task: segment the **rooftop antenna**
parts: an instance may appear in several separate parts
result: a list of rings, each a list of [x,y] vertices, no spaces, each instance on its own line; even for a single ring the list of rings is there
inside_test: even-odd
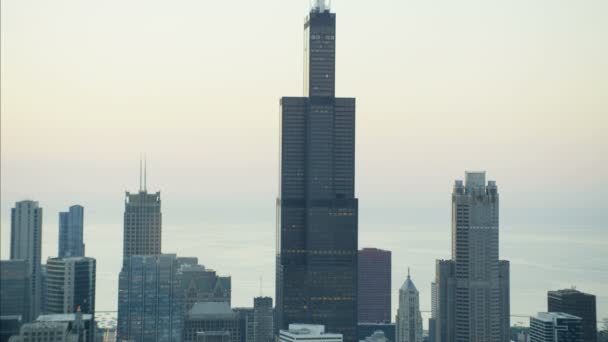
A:
[[[140,154],[139,177],[139,188],[140,192],[141,192],[143,188],[142,185],[142,155]]]
[[[313,2],[312,6],[313,10],[323,13],[326,11],[330,10],[331,6],[331,0],[330,0],[328,5],[326,2],[326,0],[313,0]]]
[[[410,277],[410,267],[408,267],[408,275],[407,276],[409,280]]]
[[[147,158],[148,157],[144,156],[144,191],[148,192],[147,191]]]

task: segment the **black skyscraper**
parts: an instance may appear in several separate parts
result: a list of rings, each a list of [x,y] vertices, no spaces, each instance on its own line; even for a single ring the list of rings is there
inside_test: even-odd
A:
[[[355,98],[335,98],[335,75],[336,17],[319,1],[305,21],[305,97],[286,97],[281,99],[280,192],[277,202],[277,265],[276,308],[277,320],[276,329],[287,329],[289,323],[302,323],[323,324],[328,332],[344,334],[344,341],[356,341],[357,301],[358,200],[354,196],[354,178]]]
[[[572,289],[563,289],[565,290],[551,291],[548,292],[548,312],[562,312],[582,318],[583,340],[586,342],[597,342],[597,335],[596,298],[594,295],[588,294]]]

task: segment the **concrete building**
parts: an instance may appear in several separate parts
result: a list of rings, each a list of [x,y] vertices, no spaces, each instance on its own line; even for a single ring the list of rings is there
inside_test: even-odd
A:
[[[242,332],[240,328],[240,318],[239,313],[231,309],[228,303],[224,302],[205,302],[201,303],[196,303],[185,318],[184,322],[183,341],[186,342],[203,341],[214,342],[240,342]]]
[[[117,341],[153,342],[174,341],[181,341],[182,323],[183,312],[181,302],[180,280],[178,276],[178,260],[175,254],[164,254],[166,255],[148,256],[133,255],[127,258],[119,275],[118,323],[117,332]]]
[[[65,258],[49,258],[47,261],[47,298],[46,309],[49,314],[75,313],[79,307],[82,313],[89,314],[94,316],[95,310],[96,276],[96,259],[85,257],[67,257]]]
[[[194,258],[193,260],[185,260],[180,263],[178,271],[180,279],[180,290],[182,293],[182,300],[184,313],[189,312],[193,305],[198,302],[227,302],[230,306],[231,300],[231,278],[218,276],[215,270],[207,269],[203,266],[198,264],[198,259]]]
[[[530,342],[588,342],[583,338],[582,319],[578,317],[564,313],[548,312],[550,313],[540,313],[535,317],[530,317]]]
[[[140,189],[138,193],[133,194],[126,192],[125,201],[123,247],[123,260],[125,263],[130,255],[160,255],[162,242],[162,221],[160,192],[152,193],[147,193],[146,174],[145,169],[142,181],[140,167]]]
[[[336,15],[321,1],[317,1],[304,23],[305,44],[304,49],[304,97],[285,97],[281,98],[280,129],[280,187],[277,205],[276,324],[275,330],[287,330],[290,324],[304,322],[314,324],[324,324],[328,330],[343,334],[346,342],[356,341],[357,305],[358,200],[355,196],[355,98],[335,98]]]
[[[31,284],[30,275],[30,268],[27,260],[2,260],[0,263],[0,316],[19,316],[21,321],[25,322],[31,317],[30,312],[31,308],[30,301],[31,295],[30,288]]]
[[[466,172],[465,182],[455,181],[452,197],[452,261],[438,261],[436,279],[438,307],[438,316],[436,320],[436,332],[441,342],[466,342],[475,341],[498,342],[508,342],[510,338],[509,273],[509,262],[499,260],[499,199],[496,183],[490,180],[486,185],[486,172]]]
[[[71,333],[68,323],[58,322],[35,322],[31,323],[26,323],[21,327],[19,335],[14,336],[9,339],[10,342],[81,342],[77,335]]]
[[[582,319],[583,338],[585,342],[597,342],[597,324],[596,301],[596,297],[593,295],[584,293],[574,289],[565,289],[561,290],[548,292],[548,312],[561,312],[576,316]]]
[[[233,311],[237,313],[239,316],[240,342],[250,342],[254,341],[254,308],[245,308],[241,307],[239,308],[234,308]]]
[[[94,316],[91,314],[83,314],[81,310],[75,313],[42,315],[37,318],[36,322],[45,323],[67,323],[70,334],[77,336],[80,342],[94,342],[96,334],[96,324],[94,320]]]
[[[358,322],[391,322],[391,252],[384,250],[373,248],[364,248],[358,252]]]
[[[59,222],[58,257],[83,257],[85,254],[85,246],[83,240],[84,208],[78,204],[70,207],[68,211],[59,213]]]
[[[257,297],[254,298],[253,333],[254,337],[253,342],[274,342],[274,328],[273,324],[274,318],[273,299],[269,297]]]
[[[42,226],[42,208],[39,207],[38,202],[28,200],[17,202],[11,212],[11,243],[10,260],[26,260],[28,263],[28,272],[30,283],[28,287],[29,307],[28,312],[28,317],[24,317],[24,322],[29,322],[36,318],[39,314],[41,306],[41,248]]]
[[[343,335],[334,333],[326,333],[324,325],[298,324],[290,324],[288,330],[280,330],[279,335],[279,341],[282,342],[343,342]]]
[[[407,278],[403,284],[399,291],[399,306],[396,318],[396,342],[423,342],[423,324],[419,304],[419,293],[411,278],[408,270]]]

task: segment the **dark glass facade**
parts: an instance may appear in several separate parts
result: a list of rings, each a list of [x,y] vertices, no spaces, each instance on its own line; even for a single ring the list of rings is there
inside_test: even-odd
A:
[[[84,256],[85,250],[85,246],[83,242],[83,238],[84,208],[79,205],[74,205],[69,208],[69,211],[59,213],[59,222],[58,257],[79,257]]]
[[[565,290],[551,291],[548,292],[548,312],[562,312],[582,318],[582,326],[584,341],[589,342],[597,342],[597,325],[596,302],[596,298],[594,295],[588,294],[572,289],[563,289]]]
[[[162,237],[162,220],[160,192],[154,193],[149,193],[144,190],[140,190],[137,194],[132,194],[127,192],[125,200],[123,248],[123,261],[126,262],[128,257],[132,255],[157,255],[161,254]]]
[[[1,260],[0,265],[0,316],[20,316],[19,322],[23,322],[30,317],[30,297],[31,299],[30,288],[31,282],[29,273],[30,267],[28,261],[24,260]]]
[[[177,273],[178,261],[175,255],[168,254],[153,256],[132,256],[126,259],[119,277],[119,292],[117,332],[119,340],[128,340],[139,342],[182,341],[182,324],[183,313],[181,303],[180,281]]]
[[[327,332],[344,334],[344,341],[355,341],[357,325],[357,262],[358,240],[358,200],[354,197],[355,129],[355,98],[335,98],[335,71],[336,15],[327,11],[312,10],[305,23],[305,97],[286,97],[281,99],[280,138],[280,191],[277,203],[277,254],[276,319],[275,330],[288,328],[289,323],[325,324]]]
[[[365,248],[359,251],[358,262],[358,318],[359,322],[391,322],[391,252],[374,248]]]

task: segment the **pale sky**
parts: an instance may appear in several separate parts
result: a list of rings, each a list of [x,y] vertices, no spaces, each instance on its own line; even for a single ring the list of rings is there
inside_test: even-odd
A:
[[[278,183],[278,122],[280,97],[302,95],[303,21],[308,5],[306,0],[231,1],[73,0],[3,0],[1,7],[1,200],[2,258],[7,257],[10,209],[18,199],[35,199],[45,208],[45,230],[56,232],[57,212],[76,202],[86,206],[86,222],[122,225],[124,190],[137,191],[139,154],[148,153],[150,190],[162,190],[165,235],[171,231],[166,222],[241,221],[267,222],[272,231]],[[581,224],[605,227],[608,220],[608,1],[604,0],[417,0],[333,0],[338,22],[337,43],[337,95],[357,98],[357,191],[362,221],[369,225],[388,222],[396,224],[449,223],[449,203],[453,179],[462,178],[465,170],[487,170],[489,179],[496,179],[501,195],[501,223]],[[57,251],[44,250],[43,259]]]

